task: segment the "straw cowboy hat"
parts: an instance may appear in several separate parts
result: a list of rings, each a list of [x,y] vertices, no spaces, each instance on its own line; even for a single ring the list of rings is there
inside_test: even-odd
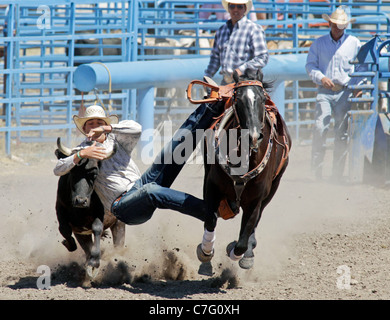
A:
[[[222,0],[222,4],[226,11],[228,11],[228,7],[229,3],[236,4],[245,4],[246,6],[246,10],[245,15],[247,15],[252,8],[253,5],[252,0]]]
[[[350,19],[343,9],[339,8],[338,8],[331,14],[330,18],[327,14],[322,14],[322,18],[327,21],[338,25],[339,26],[344,26],[346,27],[350,22],[352,23],[356,21],[356,18]]]
[[[79,131],[83,133],[84,135],[86,134],[83,129],[84,125],[88,120],[93,119],[101,119],[105,121],[107,125],[115,124],[118,123],[118,118],[116,115],[106,116],[106,114],[104,110],[101,106],[97,105],[92,105],[86,108],[84,116],[82,117],[75,115],[73,117],[74,122]]]

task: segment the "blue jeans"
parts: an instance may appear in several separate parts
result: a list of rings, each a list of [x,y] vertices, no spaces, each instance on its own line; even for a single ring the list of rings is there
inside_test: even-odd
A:
[[[119,198],[113,203],[112,210],[113,214],[120,220],[130,225],[142,224],[151,218],[156,208],[174,210],[194,217],[202,221],[205,219],[206,209],[204,201],[189,194],[171,189],[170,187],[183,167],[190,154],[179,164],[174,161],[163,161],[165,160],[171,160],[175,151],[180,150],[181,145],[185,140],[188,144],[188,139],[183,140],[175,134],[171,141],[163,148],[152,164],[136,182],[130,190]],[[218,107],[212,107],[206,104],[201,104],[187,119],[183,124],[178,131],[185,130],[190,133],[192,142],[193,151],[202,137],[196,135],[196,129],[208,129],[213,121],[213,117],[219,114]]]
[[[348,99],[352,92],[348,89],[342,90],[339,92],[335,92],[322,88],[320,88],[317,95],[316,102],[315,125],[313,134],[312,157],[312,168],[318,173],[322,170],[325,153],[327,132],[328,132],[332,115],[334,118],[334,127],[335,135],[333,161],[333,176],[342,176],[344,169],[347,151],[348,127],[348,120],[347,113],[351,108],[351,104]]]

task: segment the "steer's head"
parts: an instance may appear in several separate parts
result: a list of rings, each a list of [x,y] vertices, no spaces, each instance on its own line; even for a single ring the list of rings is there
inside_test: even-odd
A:
[[[92,194],[94,189],[94,184],[99,172],[100,165],[100,161],[92,159],[82,159],[69,173],[69,177],[68,182],[70,185],[70,189],[71,193],[70,195],[73,206],[79,208],[89,208]],[[60,138],[57,138],[57,144],[58,148],[55,153],[58,159],[70,156],[76,152],[62,145]],[[110,152],[105,160],[113,156],[116,151],[116,145],[115,144],[112,152]]]

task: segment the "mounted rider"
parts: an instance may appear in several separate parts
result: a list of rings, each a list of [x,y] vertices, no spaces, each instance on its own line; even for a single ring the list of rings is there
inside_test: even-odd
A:
[[[233,72],[236,71],[240,75],[244,74],[246,69],[256,70],[264,68],[268,62],[269,55],[265,38],[265,34],[263,28],[246,17],[253,5],[252,0],[222,0],[222,5],[229,14],[231,18],[216,32],[209,63],[205,71],[206,77],[213,77],[220,68],[220,72],[223,76],[222,85],[233,82]]]

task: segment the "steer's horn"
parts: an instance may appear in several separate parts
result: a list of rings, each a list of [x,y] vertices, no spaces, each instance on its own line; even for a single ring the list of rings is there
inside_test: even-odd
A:
[[[67,156],[70,156],[72,153],[71,149],[68,148],[64,146],[61,142],[61,138],[59,136],[57,139],[57,144],[58,150],[62,153]]]

